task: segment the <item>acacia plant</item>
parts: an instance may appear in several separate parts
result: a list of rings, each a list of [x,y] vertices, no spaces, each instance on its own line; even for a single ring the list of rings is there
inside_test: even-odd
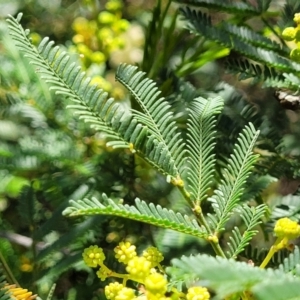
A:
[[[285,157],[278,137],[271,139],[275,126],[269,130],[264,128],[263,117],[246,104],[240,115],[248,121],[232,130],[231,134],[238,129],[238,134],[226,135],[226,129],[219,129],[218,125],[229,121],[223,116],[224,99],[215,93],[212,97],[201,97],[191,85],[184,112],[187,121],[178,120],[170,100],[170,90],[179,86],[189,87],[183,76],[199,67],[200,62],[193,64],[192,60],[184,62],[186,57],[182,55],[182,64],[170,71],[171,85],[160,83],[160,90],[153,78],[163,79],[158,62],[167,62],[168,57],[164,55],[156,57],[153,53],[159,39],[158,30],[156,36],[146,35],[145,57],[151,57],[151,65],[145,58],[141,71],[135,66],[121,63],[116,72],[116,80],[124,86],[132,97],[132,107],[118,103],[90,80],[76,63],[46,36],[36,48],[31,42],[28,29],[24,30],[20,24],[22,13],[15,17],[9,16],[7,20],[12,38],[23,55],[28,58],[40,76],[56,94],[68,99],[67,109],[71,109],[80,119],[89,124],[94,130],[105,134],[107,147],[128,149],[133,157],[139,157],[164,176],[167,182],[179,190],[178,198],[184,199],[189,208],[185,214],[155,203],[155,198],[147,201],[136,198],[134,205],[124,203],[123,199],[103,193],[101,197],[89,197],[69,201],[69,206],[62,213],[67,218],[89,217],[99,215],[116,216],[193,236],[204,241],[212,247],[210,252],[173,258],[169,267],[162,267],[162,254],[155,248],[151,247],[145,250],[142,256],[137,256],[134,245],[127,242],[120,243],[115,249],[117,261],[125,264],[127,273],[117,273],[104,264],[105,256],[103,250],[95,244],[85,249],[82,256],[89,267],[100,267],[96,275],[102,280],[112,277],[123,279],[122,283],[115,282],[105,286],[105,295],[109,299],[209,299],[212,294],[218,299],[298,299],[300,282],[300,255],[297,247],[274,268],[266,269],[272,257],[281,249],[291,249],[290,241],[300,236],[300,227],[297,222],[286,218],[289,208],[282,210],[272,217],[276,239],[266,255],[258,265],[254,253],[246,251],[251,241],[259,231],[263,232],[268,220],[268,205],[261,200],[260,193],[271,181],[270,177],[282,171],[297,174],[297,161]],[[214,43],[215,51],[210,60],[229,54],[228,48],[240,54],[242,59],[228,59],[227,64],[229,69],[245,78],[254,77],[267,85],[294,90],[298,85],[299,64],[291,60],[288,49],[246,26],[244,21],[258,15],[264,22],[271,1],[262,1],[255,7],[244,1],[233,4],[211,0],[176,1],[233,14],[228,22],[213,24],[206,14],[189,6],[180,9],[191,31]],[[150,27],[162,30],[165,17],[171,0],[163,12],[159,0]],[[175,32],[177,13],[165,32],[170,35]],[[231,227],[231,221],[238,216],[242,225]],[[136,290],[126,286],[128,279],[136,283]],[[205,48],[201,54],[195,52],[195,57],[205,57]],[[8,293],[2,295],[0,299],[9,299]],[[239,261],[242,253],[247,262]],[[264,155],[268,150],[272,155]],[[180,96],[184,98],[184,91]]]

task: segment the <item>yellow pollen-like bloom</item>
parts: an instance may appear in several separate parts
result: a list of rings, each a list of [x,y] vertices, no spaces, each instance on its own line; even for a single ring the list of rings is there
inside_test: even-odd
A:
[[[280,238],[294,239],[300,236],[300,226],[297,222],[293,221],[288,218],[281,218],[276,222],[274,230],[275,235]]]
[[[115,300],[131,300],[135,298],[134,290],[130,288],[125,287],[123,288],[122,288],[120,292],[116,295]]]
[[[295,28],[293,27],[288,27],[283,30],[282,35],[283,39],[287,41],[291,41],[295,39],[296,33],[297,32]]]
[[[126,268],[126,271],[131,275],[138,280],[142,281],[150,274],[151,266],[151,262],[150,262],[144,257],[138,257],[136,256],[128,262],[128,264]]]
[[[298,24],[300,24],[300,13],[296,13],[294,16],[293,20]]]
[[[188,289],[188,292],[186,296],[187,300],[206,300],[210,299],[210,295],[207,289],[208,288],[202,287],[192,287]]]
[[[114,300],[117,295],[124,287],[123,285],[117,282],[113,282],[115,283],[110,283],[109,285],[105,286],[105,295],[107,299],[109,299]]]
[[[122,9],[123,5],[122,1],[118,0],[111,0],[106,3],[105,8],[109,11],[114,12],[118,11]]]
[[[102,249],[95,245],[93,246],[91,246],[85,249],[82,255],[83,257],[84,262],[90,267],[97,267],[98,265],[100,266],[102,265],[104,260],[105,260],[105,256]]]
[[[161,252],[155,247],[150,247],[143,251],[143,257],[145,257],[150,263],[151,261],[151,268],[156,267],[164,258]]]
[[[153,273],[155,274],[151,274],[145,278],[145,286],[146,290],[157,297],[165,296],[164,295],[167,290],[167,281],[163,275],[159,273]]]
[[[118,246],[114,248],[115,256],[118,261],[123,263],[126,264],[133,258],[137,256],[136,250],[135,252],[136,247],[129,242],[120,242]]]
[[[115,15],[107,11],[102,11],[104,12],[100,12],[98,16],[98,21],[102,24],[109,25],[113,23],[116,19]]]

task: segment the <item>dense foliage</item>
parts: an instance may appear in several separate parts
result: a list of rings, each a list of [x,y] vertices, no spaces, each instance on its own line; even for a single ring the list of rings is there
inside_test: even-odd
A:
[[[0,124],[0,179],[0,299],[161,299],[288,299],[298,299],[300,295],[300,257],[297,245],[300,234],[299,167],[299,73],[300,5],[297,1],[287,0],[283,7],[275,1],[226,1],[210,0],[122,2],[118,0],[100,1],[31,1],[4,1],[0,26],[1,47]]]

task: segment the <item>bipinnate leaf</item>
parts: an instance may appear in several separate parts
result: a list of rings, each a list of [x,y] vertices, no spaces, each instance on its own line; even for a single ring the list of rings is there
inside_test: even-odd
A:
[[[146,223],[167,229],[171,229],[183,233],[189,234],[197,237],[206,239],[209,235],[204,227],[199,225],[195,219],[190,219],[188,216],[163,208],[159,205],[155,206],[153,203],[148,204],[138,198],[135,200],[136,206],[132,206],[125,204],[117,203],[103,194],[102,197],[102,201],[100,201],[94,197],[90,199],[77,200],[77,201],[70,200],[70,204],[71,206],[64,210],[63,215],[71,217],[93,215],[107,215],[123,217],[129,219]]]

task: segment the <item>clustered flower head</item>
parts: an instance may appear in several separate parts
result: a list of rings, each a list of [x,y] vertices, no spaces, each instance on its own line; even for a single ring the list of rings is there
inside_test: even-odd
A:
[[[123,0],[108,0],[105,5],[105,9],[101,11],[92,19],[88,19],[82,16],[76,18],[73,23],[72,26],[74,33],[72,40],[75,45],[69,46],[69,51],[79,54],[82,65],[83,68],[87,70],[88,76],[91,77],[91,84],[96,84],[100,88],[109,93],[116,99],[122,99],[124,96],[124,91],[118,84],[114,83],[114,78],[106,69],[106,62],[110,60],[114,54],[126,48],[128,43],[128,39],[125,35],[130,31],[132,26],[128,20],[122,18]]]
[[[115,252],[115,256],[119,262],[126,264],[133,258],[137,256],[136,250],[135,252],[136,247],[129,242],[122,242],[117,246],[116,246],[114,250]]]
[[[300,13],[296,13],[294,16],[294,19],[293,19],[296,24],[296,26],[294,27],[288,27],[283,30],[282,35],[283,39],[290,42],[292,41],[295,42],[296,46],[293,50],[292,48],[290,55],[291,59],[296,60],[294,61],[300,62]]]
[[[83,253],[83,258],[85,263],[90,267],[94,267],[101,266],[104,260],[105,260],[105,256],[102,249],[97,246],[90,246],[90,247],[85,249]]]
[[[37,297],[37,295],[33,295],[33,293],[27,290],[20,287],[18,287],[14,284],[12,285],[5,285],[4,287],[7,292],[8,293],[9,293],[11,298],[13,299],[20,300],[29,300],[36,299]]]
[[[289,240],[294,239],[300,236],[300,226],[297,222],[293,221],[288,218],[282,218],[278,220],[275,225],[274,230],[275,235],[279,238],[285,238]]]
[[[176,290],[171,297],[167,297],[166,295],[168,283],[162,267],[160,264],[163,260],[163,255],[156,247],[150,247],[143,251],[142,255],[140,257],[136,252],[136,247],[127,241],[128,242],[120,242],[114,249],[116,259],[121,263],[125,264],[127,273],[125,274],[118,273],[111,270],[104,264],[105,256],[102,249],[97,246],[91,246],[85,249],[83,253],[84,262],[91,267],[100,267],[96,274],[103,281],[109,277],[114,277],[123,279],[123,283],[115,282],[108,284],[105,288],[105,295],[107,299],[112,300],[170,300],[180,299],[197,300],[206,300],[210,298],[210,295],[206,288],[198,287],[189,288],[187,295],[180,293]],[[137,282],[142,287],[137,291],[125,285],[128,280]]]
[[[187,300],[206,300],[210,299],[210,295],[207,289],[208,288],[202,287],[192,287],[188,289],[188,292],[186,296]]]
[[[129,28],[129,23],[126,19],[122,19],[121,9],[123,5],[121,0],[109,0],[105,6],[106,10],[100,12],[95,20],[88,20],[83,17],[79,17],[74,20],[72,27],[76,34],[73,37],[73,41],[77,46],[78,52],[83,55],[83,60],[86,66],[90,65],[92,63],[101,63],[107,60],[108,57],[111,52],[124,46],[124,41],[121,35]]]

